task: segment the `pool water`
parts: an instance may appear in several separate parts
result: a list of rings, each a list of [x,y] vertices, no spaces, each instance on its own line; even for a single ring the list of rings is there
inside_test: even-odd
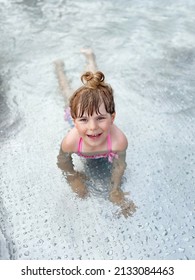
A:
[[[194,19],[195,3],[191,0],[179,0],[175,4],[167,0],[163,1],[87,0],[28,1],[14,0],[10,1],[0,0],[0,63],[0,145],[0,183],[0,259],[194,259],[195,151],[195,82],[194,78],[195,66],[195,42]],[[53,61],[60,59],[64,60],[66,73],[70,80],[72,88],[80,87],[80,77],[85,65],[85,59],[79,50],[84,47],[91,47],[95,52],[98,66],[114,89],[117,115],[116,123],[128,137],[127,165],[122,187],[124,191],[131,192],[129,197],[137,206],[135,214],[128,218],[116,215],[118,208],[108,201],[106,189],[106,176],[109,172],[109,166],[102,169],[102,164],[92,163],[95,167],[85,166],[87,172],[94,172],[90,182],[90,195],[85,201],[75,196],[62,173],[56,164],[61,141],[69,128],[63,118],[64,104],[58,85],[54,69]],[[76,158],[78,169],[83,166]]]

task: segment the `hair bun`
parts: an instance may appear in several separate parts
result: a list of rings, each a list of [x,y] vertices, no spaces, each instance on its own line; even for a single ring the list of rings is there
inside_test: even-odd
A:
[[[103,73],[101,71],[97,71],[95,74],[96,78],[99,79],[100,82],[104,82],[105,77]]]
[[[86,72],[83,76],[83,77],[86,81],[90,81],[92,78],[93,80],[94,74],[91,72]]]
[[[103,83],[105,78],[104,74],[100,71],[95,72],[97,73],[93,73],[89,71],[85,73],[81,76],[81,80],[85,86],[89,88],[96,89],[99,85],[103,85],[105,83]]]

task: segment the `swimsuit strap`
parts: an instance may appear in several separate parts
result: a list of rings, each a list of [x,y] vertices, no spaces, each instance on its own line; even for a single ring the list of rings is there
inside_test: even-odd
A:
[[[110,133],[109,133],[107,137],[107,142],[108,152],[111,152],[112,150],[112,145]]]

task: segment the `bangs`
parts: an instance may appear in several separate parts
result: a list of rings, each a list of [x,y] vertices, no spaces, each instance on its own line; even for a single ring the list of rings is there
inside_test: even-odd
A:
[[[77,117],[81,118],[86,112],[87,116],[92,116],[94,112],[97,114],[101,114],[99,110],[100,106],[103,102],[102,98],[98,95],[96,90],[95,94],[94,94],[90,92],[89,93],[89,94],[84,95],[80,96],[80,100],[79,100],[76,112]]]
[[[85,87],[81,87],[81,88],[77,90],[73,96],[71,97],[70,102],[71,115],[73,119],[83,117],[84,114],[87,114],[87,116],[92,116],[94,112],[98,115],[101,115],[100,111],[100,107],[102,103],[104,104],[106,111],[106,112],[111,114],[115,112],[115,106],[114,102],[112,89],[109,87],[100,87],[97,89],[90,89]]]

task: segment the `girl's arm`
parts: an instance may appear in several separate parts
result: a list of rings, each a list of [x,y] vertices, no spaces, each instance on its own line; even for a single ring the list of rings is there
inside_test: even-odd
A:
[[[114,159],[110,186],[109,197],[110,201],[120,206],[122,211],[122,214],[126,217],[133,214],[134,213],[136,208],[135,204],[131,201],[128,201],[124,196],[130,193],[124,193],[121,188],[121,185],[122,177],[125,171],[126,167],[126,151],[123,152],[119,152],[118,155],[118,159]]]
[[[78,194],[79,197],[85,197],[87,193],[87,189],[85,185],[86,177],[85,175],[79,172],[74,170],[74,167],[72,159],[72,154],[70,153],[64,153],[62,150],[62,148],[60,148],[59,154],[57,157],[57,166],[61,169],[73,191]]]
[[[122,177],[125,171],[126,167],[126,151],[122,152],[119,152],[118,154],[118,158],[116,159],[114,159],[113,163],[112,174],[111,178],[110,191],[120,191],[121,189],[121,183]]]
[[[112,172],[111,183],[110,187],[111,191],[115,191],[120,190],[121,183],[122,177],[125,171],[126,167],[126,151],[128,146],[128,142],[126,137],[124,134],[119,128],[114,125],[112,126],[113,130],[113,133],[112,138],[113,142],[112,145],[114,150],[117,151],[118,157],[119,158],[114,158]],[[118,141],[113,141],[116,139]]]

